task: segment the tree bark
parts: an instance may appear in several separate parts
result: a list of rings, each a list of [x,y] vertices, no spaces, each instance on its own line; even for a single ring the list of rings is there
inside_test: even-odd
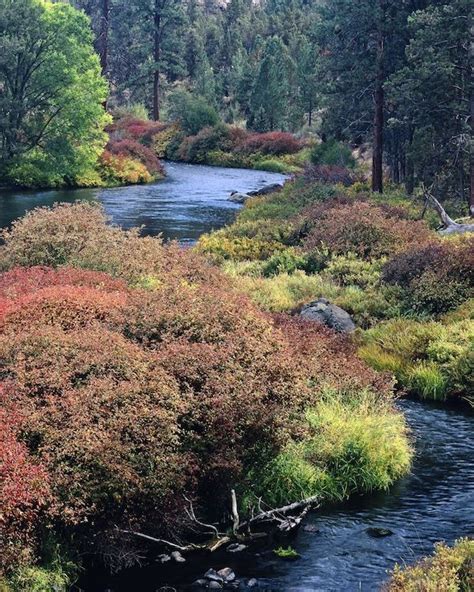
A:
[[[106,76],[105,75],[107,70],[108,64],[108,42],[109,30],[110,8],[110,0],[102,0],[102,9],[100,19],[99,44],[99,53],[102,75]]]
[[[153,76],[153,120],[158,121],[160,117],[160,103],[161,99],[160,86],[160,70],[161,48],[161,8],[162,8],[160,0],[155,0],[154,11],[154,54],[153,54],[155,65]]]
[[[384,21],[384,0],[380,0],[380,13],[378,26],[377,43],[376,72],[374,99],[375,106],[374,121],[373,152],[372,169],[372,191],[382,193],[383,191],[383,139],[384,117]]]

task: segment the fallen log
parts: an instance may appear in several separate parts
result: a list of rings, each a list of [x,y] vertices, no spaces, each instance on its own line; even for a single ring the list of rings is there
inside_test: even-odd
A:
[[[459,234],[471,232],[474,232],[474,224],[461,224],[453,220],[447,213],[440,203],[432,194],[429,190],[425,189],[424,192],[425,202],[431,205],[437,212],[444,226],[444,228],[440,230],[440,234]]]

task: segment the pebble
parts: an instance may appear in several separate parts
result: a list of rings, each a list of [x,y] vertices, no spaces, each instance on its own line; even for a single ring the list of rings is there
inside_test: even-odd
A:
[[[236,578],[236,576],[232,569],[228,567],[222,569],[217,572],[217,575],[221,577],[226,583],[234,581]]]
[[[208,585],[208,589],[213,589],[217,590],[217,589],[221,590],[223,587],[221,583],[217,581],[211,580]]]
[[[171,556],[167,554],[161,554],[157,557],[156,561],[161,563],[165,563],[171,560]]]
[[[232,543],[234,544],[229,545],[226,550],[231,553],[235,553],[244,551],[247,547],[246,545],[237,543]]]
[[[186,560],[181,554],[179,551],[175,551],[171,553],[171,558],[175,561],[179,563],[187,562],[186,561]]]
[[[256,578],[251,578],[247,583],[247,587],[252,588],[256,587],[258,584],[258,582]]]

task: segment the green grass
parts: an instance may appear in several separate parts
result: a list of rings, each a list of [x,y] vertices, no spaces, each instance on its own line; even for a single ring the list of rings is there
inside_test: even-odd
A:
[[[283,451],[262,470],[251,476],[253,492],[271,506],[279,506],[289,502],[316,496],[323,502],[344,500],[352,494],[388,488],[393,482],[408,472],[413,457],[403,414],[394,411],[389,401],[383,401],[370,392],[360,392],[354,397],[328,392],[318,406],[306,412],[307,434],[302,440],[290,442]]]

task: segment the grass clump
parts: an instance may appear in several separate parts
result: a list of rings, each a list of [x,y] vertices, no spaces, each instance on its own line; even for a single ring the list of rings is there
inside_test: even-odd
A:
[[[289,560],[295,560],[301,557],[300,556],[290,545],[286,548],[280,547],[276,549],[273,551],[276,556],[282,559]]]
[[[423,559],[414,565],[404,568],[398,565],[395,568],[388,583],[384,588],[384,592],[471,592],[474,588],[474,541],[469,539],[460,539],[451,547],[439,542],[435,547],[435,552],[431,557]]]
[[[409,470],[412,453],[407,437],[407,428],[402,414],[395,412],[390,405],[385,405],[371,392],[363,391],[351,396],[341,396],[335,392],[327,391],[321,402],[306,412],[306,434],[301,440],[292,442],[254,478],[254,490],[262,495],[266,502],[276,507],[292,501],[317,496],[323,501],[341,501],[355,493],[369,492],[378,489],[385,489]]]
[[[393,373],[401,387],[423,398],[435,400],[444,400],[448,397],[465,397],[472,402],[474,366],[474,321],[470,320],[454,322],[446,325],[439,322],[424,322],[407,319],[400,319],[382,324],[366,332],[363,338],[364,344],[359,348],[359,353],[364,360],[375,369]]]

